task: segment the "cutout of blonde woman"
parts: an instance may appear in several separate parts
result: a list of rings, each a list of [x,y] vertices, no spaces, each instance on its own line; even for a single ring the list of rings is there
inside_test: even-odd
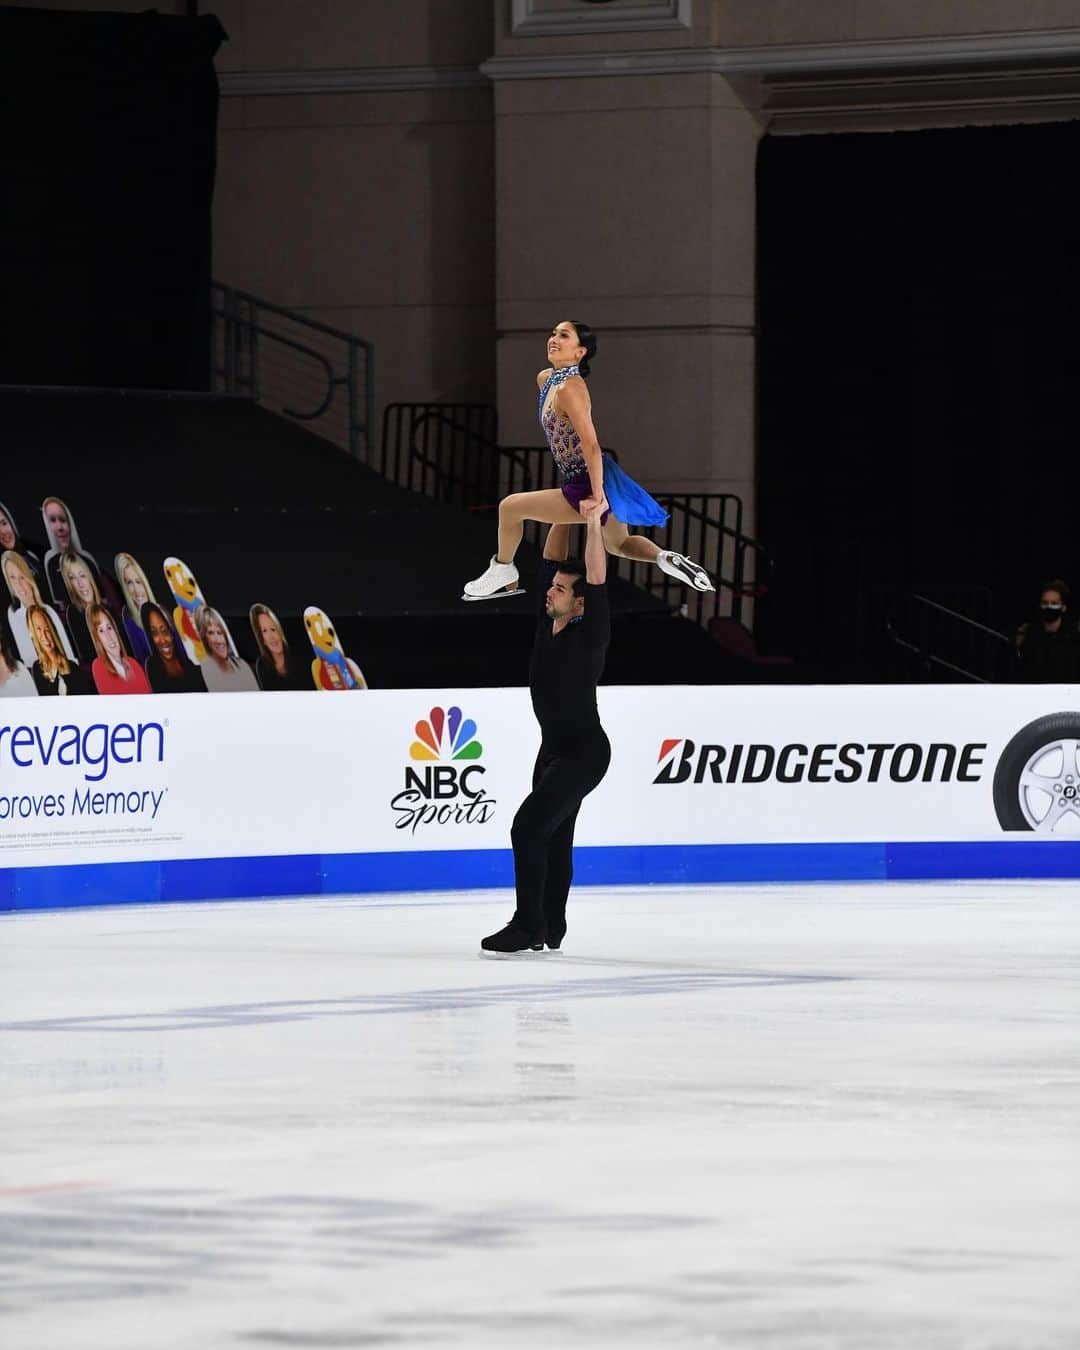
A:
[[[548,367],[537,375],[540,423],[559,472],[561,487],[513,494],[499,504],[498,548],[485,574],[465,584],[463,600],[477,601],[521,594],[514,559],[526,519],[556,525],[582,524],[594,506],[600,506],[604,547],[608,554],[657,565],[661,570],[701,592],[716,589],[706,570],[681,554],[662,549],[644,535],[629,535],[628,524],[648,526],[666,523],[668,513],[610,457],[603,455],[592,420],[592,403],[586,383],[597,347],[596,334],[582,321],[563,320],[552,329],[547,345]]]
[[[150,642],[141,625],[141,608],[148,601],[157,601],[146,574],[131,553],[121,552],[116,555],[114,562],[115,573],[125,602],[123,621],[124,629],[131,652],[140,663],[144,663],[150,653]]]
[[[32,549],[22,538],[17,527],[14,515],[4,504],[0,502],[0,550],[14,552],[24,559],[40,586],[47,585],[43,563],[36,549]]]
[[[0,698],[6,697],[37,696],[37,689],[30,671],[20,658],[19,653],[5,616],[0,615]]]
[[[101,695],[126,694],[152,694],[149,681],[141,665],[126,653],[116,621],[108,610],[101,604],[91,603],[87,612],[87,620],[97,653],[90,670],[96,690]]]
[[[309,605],[304,612],[304,622],[314,654],[311,664],[311,675],[316,689],[329,691],[367,689],[368,685],[356,663],[346,656],[331,620],[321,609]]]
[[[293,657],[281,624],[275,613],[263,604],[257,603],[249,610],[249,619],[259,652],[255,667],[256,680],[263,691],[312,689],[311,671]]]
[[[102,596],[96,580],[84,557],[74,553],[63,555],[61,562],[61,572],[68,598],[66,620],[81,664],[88,666],[95,660],[96,649],[90,630],[88,616],[89,607],[93,604],[102,604]]]
[[[44,602],[37,580],[26,558],[15,551],[7,550],[0,558],[0,565],[11,601],[6,616],[22,662],[29,669],[38,657],[27,626],[27,614],[31,605],[41,606],[50,618],[60,638],[64,652],[71,661],[77,661],[75,651],[63,622],[57,612]]]
[[[46,696],[92,694],[96,691],[90,678],[72,661],[67,658],[53,622],[43,607],[32,604],[27,613],[28,628],[36,650],[36,659],[30,671],[39,695]]]
[[[66,503],[57,497],[50,496],[45,498],[42,504],[42,517],[50,546],[44,558],[44,564],[48,586],[53,602],[60,608],[64,608],[68,602],[61,569],[63,558],[73,555],[84,559],[92,574],[99,593],[103,593],[102,577],[96,559],[83,548],[73,516]]]
[[[198,612],[196,622],[201,642],[206,652],[201,668],[208,692],[254,692],[259,688],[250,665],[239,657],[227,626],[219,612],[205,604]]]
[[[154,693],[206,692],[206,685],[199,668],[190,661],[182,644],[173,629],[162,607],[152,600],[143,605],[140,617],[151,646],[151,652],[145,663],[145,672]]]

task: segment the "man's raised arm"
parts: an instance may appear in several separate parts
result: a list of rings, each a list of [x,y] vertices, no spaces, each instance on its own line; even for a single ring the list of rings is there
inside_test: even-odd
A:
[[[585,554],[586,580],[588,585],[605,585],[607,577],[607,556],[604,544],[601,525],[601,506],[585,507],[587,529]]]

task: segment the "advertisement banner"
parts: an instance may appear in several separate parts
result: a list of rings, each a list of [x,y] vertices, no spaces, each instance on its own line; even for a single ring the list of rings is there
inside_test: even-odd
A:
[[[514,812],[527,791],[539,738],[526,689],[357,691],[357,697],[320,699],[289,692],[5,701],[0,719],[0,907],[106,899],[112,888],[120,899],[510,884],[509,835]],[[579,880],[706,880],[741,877],[899,875],[907,865],[926,875],[968,875],[977,856],[989,875],[1080,875],[1080,688],[1071,686],[737,687],[602,687],[598,704],[614,751],[608,776],[582,808],[577,831]]]

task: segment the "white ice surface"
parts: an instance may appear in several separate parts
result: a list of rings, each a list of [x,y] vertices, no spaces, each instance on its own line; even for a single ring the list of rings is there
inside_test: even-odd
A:
[[[5,1350],[193,1350],[394,1346],[715,1346],[812,1350],[1075,1350],[1080,1344],[1080,891],[1076,883],[608,890],[575,894],[566,954],[497,962],[476,959],[476,940],[508,917],[507,895],[471,895],[450,903],[325,899],[13,915],[0,919],[0,1345]]]

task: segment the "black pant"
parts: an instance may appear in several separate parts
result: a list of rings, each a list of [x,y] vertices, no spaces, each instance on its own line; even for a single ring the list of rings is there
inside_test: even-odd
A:
[[[603,779],[610,761],[610,745],[602,730],[566,749],[541,748],[534,768],[532,792],[523,801],[514,818],[511,833],[515,865],[517,908],[512,922],[539,938],[560,942],[566,929],[565,911],[572,874],[572,855],[574,828],[581,802]]]

